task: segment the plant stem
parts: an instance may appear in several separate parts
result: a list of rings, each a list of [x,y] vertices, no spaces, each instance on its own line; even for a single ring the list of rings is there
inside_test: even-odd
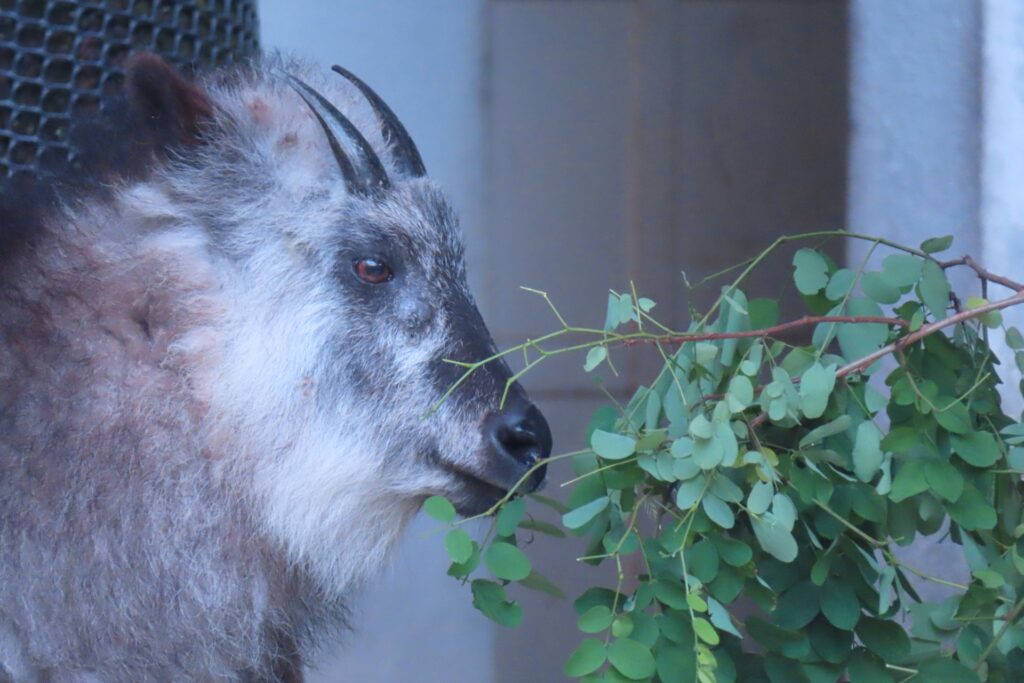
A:
[[[979,669],[1020,614],[1024,607],[1024,597],[1022,597],[1013,607],[1007,615],[1004,623],[993,639],[983,651],[979,657],[973,668],[976,672]]]

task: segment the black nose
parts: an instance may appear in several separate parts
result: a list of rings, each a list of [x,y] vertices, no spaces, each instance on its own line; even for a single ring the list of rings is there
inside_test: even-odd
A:
[[[530,402],[512,406],[489,417],[486,427],[486,434],[497,457],[506,461],[506,465],[514,463],[521,472],[520,476],[542,459],[550,456],[552,445],[552,437],[547,421],[537,407]],[[543,480],[546,473],[546,464],[536,470],[525,484],[523,492],[530,492],[536,489]]]

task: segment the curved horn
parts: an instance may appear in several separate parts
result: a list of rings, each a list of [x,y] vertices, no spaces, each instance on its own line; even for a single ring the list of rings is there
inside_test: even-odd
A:
[[[358,88],[370,104],[381,121],[382,130],[386,141],[394,141],[394,148],[393,153],[399,168],[413,177],[420,177],[426,175],[426,169],[417,148],[410,135],[394,113],[376,92],[360,79],[349,71],[338,65],[334,65],[331,69],[345,78]]]
[[[300,79],[290,74],[284,74],[290,84],[310,108],[322,126],[349,190],[354,193],[362,195],[374,193],[390,187],[390,182],[380,161],[370,145],[352,123],[332,104],[322,95]],[[352,158],[356,158],[356,163],[352,163]]]

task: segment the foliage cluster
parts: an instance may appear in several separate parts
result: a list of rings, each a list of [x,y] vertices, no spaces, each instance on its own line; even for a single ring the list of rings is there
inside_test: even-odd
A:
[[[585,562],[614,564],[615,585],[590,587],[574,600],[582,641],[565,663],[565,675],[587,681],[823,683],[943,683],[1024,681],[1024,484],[1024,424],[1004,413],[997,388],[1000,381],[987,336],[1001,333],[1024,371],[1024,336],[1003,324],[999,310],[1024,301],[1024,285],[986,271],[969,258],[940,260],[952,238],[930,239],[915,249],[868,236],[823,232],[782,238],[746,264],[711,307],[684,332],[671,331],[653,317],[654,302],[631,292],[610,294],[604,328],[571,327],[551,304],[562,328],[500,354],[523,353],[526,371],[555,354],[585,353],[585,371],[614,370],[612,355],[641,344],[656,347],[664,362],[659,374],[624,405],[612,403],[591,420],[587,450],[553,457],[571,460],[575,475],[567,505],[534,495],[561,515],[558,525],[528,515],[524,499],[510,495],[499,505],[485,540],[471,539],[444,498],[427,500],[427,513],[452,525],[444,542],[452,561],[449,574],[470,584],[476,608],[504,627],[519,624],[522,609],[505,591],[510,582],[560,595],[521,549],[526,534],[586,537]],[[793,281],[809,312],[805,317],[780,324],[776,301],[748,297],[742,288],[748,274],[782,243],[836,236],[869,240],[887,253],[879,270],[841,268],[816,248],[799,249],[793,260]],[[945,580],[905,561],[898,547],[942,537],[965,558],[971,576],[963,583]],[[962,299],[951,292],[945,272],[951,267],[972,267],[984,286],[1011,290],[1006,299]],[[933,602],[918,594],[923,581],[943,584],[949,597]],[[792,331],[803,331],[805,344],[784,341]],[[467,365],[464,378],[494,358]],[[481,563],[493,578],[475,575]]]

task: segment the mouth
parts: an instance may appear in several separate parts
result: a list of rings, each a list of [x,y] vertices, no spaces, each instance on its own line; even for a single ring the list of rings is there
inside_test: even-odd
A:
[[[457,513],[465,517],[469,517],[482,514],[492,507],[508,494],[508,490],[486,481],[475,474],[446,463],[439,463],[443,469],[455,478],[458,483],[459,492],[451,498]]]

